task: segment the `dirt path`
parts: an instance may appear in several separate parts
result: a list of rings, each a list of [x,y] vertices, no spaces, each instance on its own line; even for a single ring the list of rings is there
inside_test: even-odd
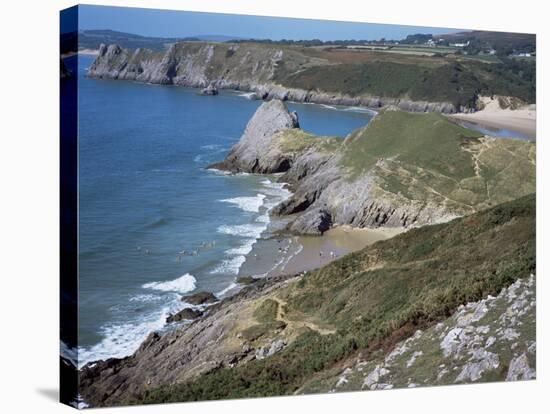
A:
[[[335,329],[331,329],[323,328],[314,323],[310,321],[304,320],[298,321],[287,319],[283,313],[283,309],[286,304],[287,303],[276,297],[271,298],[278,303],[278,307],[277,311],[276,320],[281,321],[285,323],[293,329],[297,330],[301,328],[306,327],[312,330],[316,331],[322,335],[334,334],[336,331]]]

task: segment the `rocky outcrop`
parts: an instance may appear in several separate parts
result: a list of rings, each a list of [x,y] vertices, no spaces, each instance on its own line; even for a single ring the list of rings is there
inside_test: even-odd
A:
[[[276,134],[281,131],[299,127],[297,115],[289,112],[284,104],[279,100],[272,100],[261,105],[247,125],[245,131],[238,144],[235,145],[222,163],[214,164],[209,167],[235,172],[268,173],[275,173],[287,171],[292,163],[291,156],[283,151],[277,144]]]
[[[211,84],[209,84],[208,87],[201,90],[201,94],[204,95],[210,96],[214,96],[219,94],[218,88]]]
[[[174,314],[167,317],[166,322],[169,323],[180,322],[186,320],[192,320],[197,318],[201,316],[202,315],[202,311],[196,309],[190,308],[184,308],[184,309]]]
[[[203,316],[195,320],[184,329],[177,329],[163,334],[152,332],[132,356],[120,359],[114,358],[89,364],[81,369],[79,373],[80,393],[85,401],[92,406],[121,405],[128,398],[135,397],[147,390],[166,384],[178,383],[211,371],[256,359],[255,349],[248,345],[243,347],[240,343],[235,341],[235,326],[241,321],[243,312],[252,302],[274,290],[286,285],[295,276],[280,276],[267,279],[259,279],[236,294],[206,308]],[[285,344],[275,344],[268,348],[266,354],[278,352]]]
[[[278,70],[283,66],[285,71],[296,72],[311,67],[335,64],[328,60],[305,54],[291,48],[272,47],[256,44],[244,44],[189,42],[182,42],[171,45],[164,53],[145,49],[128,50],[114,44],[108,46],[101,44],[98,55],[88,71],[88,77],[99,78],[130,80],[149,83],[170,84],[201,88],[229,89],[250,92],[249,98],[269,100],[274,99],[334,105],[359,106],[371,108],[380,108],[393,105],[403,110],[419,112],[434,111],[445,113],[452,113],[467,109],[457,108],[450,102],[437,102],[413,101],[405,97],[390,97],[361,94],[352,96],[347,94],[330,92],[314,89],[310,90],[288,87],[280,84],[277,77]]]
[[[232,172],[263,173],[283,173],[278,179],[288,184],[294,194],[272,209],[271,214],[292,218],[287,229],[294,233],[320,235],[334,225],[350,225],[356,227],[409,227],[444,222],[535,191],[534,147],[531,143],[484,138],[474,131],[459,128],[439,114],[408,114],[396,109],[378,114],[373,121],[373,136],[369,136],[370,124],[353,132],[345,139],[315,137],[300,130],[297,115],[289,112],[281,100],[272,100],[262,104],[249,122],[241,139],[230,151],[225,160],[209,167]],[[437,138],[446,151],[443,155],[426,151],[431,145],[433,130],[438,130],[441,136]],[[414,146],[409,145],[408,129],[409,122],[420,130]],[[479,167],[480,156],[502,174],[489,174]],[[523,185],[511,188],[506,183],[521,176]],[[451,158],[452,162],[441,163],[441,157]],[[467,133],[472,137],[469,141],[464,138]],[[518,147],[509,152],[510,145]],[[397,136],[392,130],[402,131]],[[387,138],[382,131],[389,130]],[[376,160],[370,152],[377,154]]]
[[[189,304],[194,305],[199,305],[210,304],[219,300],[213,293],[209,292],[198,292],[191,295],[183,296],[181,300]]]
[[[498,380],[505,381],[530,380],[536,378],[536,331],[535,276],[531,275],[503,289],[498,296],[489,296],[479,301],[462,305],[451,317],[424,331],[419,330],[408,339],[399,343],[382,359],[368,360],[360,360],[344,369],[338,377],[332,379],[332,387],[324,391],[375,390],[397,388],[492,381]]]

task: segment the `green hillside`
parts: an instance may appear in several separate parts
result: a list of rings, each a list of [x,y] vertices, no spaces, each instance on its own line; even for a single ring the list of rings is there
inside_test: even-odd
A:
[[[275,315],[283,315],[289,324],[306,321],[299,336],[281,351],[266,359],[252,361],[240,366],[215,370],[187,383],[163,386],[146,392],[142,397],[127,403],[150,403],[265,396],[295,393],[305,383],[360,353],[367,355],[390,346],[422,329],[448,317],[459,305],[493,295],[516,280],[535,272],[535,196],[531,195],[448,223],[415,229],[388,240],[379,242],[362,251],[344,257],[318,270],[306,273],[299,281],[277,291],[271,296],[272,300],[260,305],[256,314],[259,327],[271,321]],[[261,335],[277,339],[286,333],[284,323],[275,330],[264,330]]]
[[[427,62],[408,64],[406,57],[397,62],[383,61],[361,62],[315,67],[291,73],[282,68],[277,73],[277,79],[281,84],[292,87],[342,93],[352,96],[369,95],[392,98],[397,97],[418,101],[441,102],[451,102],[456,106],[475,107],[476,95],[497,95],[514,96],[532,104],[535,100],[536,90],[535,80],[531,73],[534,72],[534,65],[524,64],[521,71],[516,70],[517,63],[505,63],[489,64],[472,61],[456,61],[453,57],[445,60],[437,58],[424,58]]]
[[[351,180],[369,172],[378,177],[378,194],[388,198],[432,201],[445,205],[461,214],[486,208],[534,192],[536,188],[535,172],[536,148],[534,143],[520,140],[484,137],[479,132],[459,126],[441,114],[435,113],[422,114],[388,110],[375,117],[368,126],[355,131],[347,138],[343,147],[342,165],[349,171]]]

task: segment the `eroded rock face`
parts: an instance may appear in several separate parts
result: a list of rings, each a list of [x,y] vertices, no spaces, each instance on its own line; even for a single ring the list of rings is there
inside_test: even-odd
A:
[[[275,135],[280,131],[299,127],[297,115],[290,113],[282,101],[278,100],[272,100],[262,104],[247,124],[245,131],[238,144],[235,145],[222,163],[214,164],[209,168],[217,168],[234,172],[269,173],[277,173],[286,171],[291,167],[292,157],[281,150]]]

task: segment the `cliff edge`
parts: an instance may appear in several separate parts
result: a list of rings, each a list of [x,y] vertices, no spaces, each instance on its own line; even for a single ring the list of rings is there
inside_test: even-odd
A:
[[[272,214],[293,217],[288,230],[301,234],[321,234],[333,225],[351,225],[357,227],[410,227],[447,221],[535,192],[535,143],[490,137],[458,125],[437,113],[408,113],[392,108],[382,111],[366,126],[354,131],[345,138],[316,136],[299,129],[297,114],[290,113],[282,101],[272,100],[261,105],[248,124],[242,138],[231,150],[225,160],[209,167],[234,172],[265,173],[283,173],[279,180],[288,184],[293,192],[291,197],[273,209]]]

